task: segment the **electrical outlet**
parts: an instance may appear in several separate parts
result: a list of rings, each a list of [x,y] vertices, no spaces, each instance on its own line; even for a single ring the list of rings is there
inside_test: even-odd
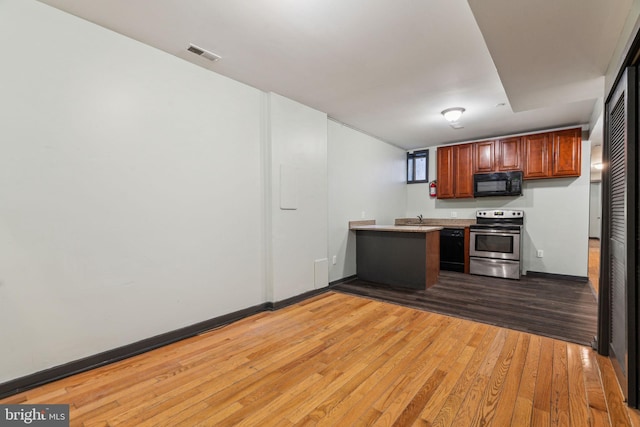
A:
[[[450,214],[452,218],[456,218],[457,216],[457,212],[453,211],[452,210]]]
[[[332,263],[334,266],[337,262],[337,257],[335,254],[332,258]]]
[[[537,250],[537,256],[538,258],[542,258],[544,255],[544,251],[542,250]]]
[[[365,219],[366,215],[365,216],[365,211],[362,211],[361,214],[361,219]]]

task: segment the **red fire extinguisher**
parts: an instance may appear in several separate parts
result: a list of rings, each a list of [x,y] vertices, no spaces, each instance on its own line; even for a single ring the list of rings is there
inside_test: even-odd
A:
[[[435,181],[431,181],[429,185],[429,195],[432,197],[436,197],[437,193],[437,188],[436,183],[437,181],[433,180]]]

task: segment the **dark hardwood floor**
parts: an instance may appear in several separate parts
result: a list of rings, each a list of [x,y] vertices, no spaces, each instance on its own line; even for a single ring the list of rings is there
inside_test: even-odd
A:
[[[597,332],[597,301],[589,283],[523,276],[520,281],[472,275],[446,271],[441,271],[439,283],[426,290],[419,290],[396,288],[365,282],[358,279],[332,287],[335,291],[358,295],[419,309],[508,328],[589,346]]]

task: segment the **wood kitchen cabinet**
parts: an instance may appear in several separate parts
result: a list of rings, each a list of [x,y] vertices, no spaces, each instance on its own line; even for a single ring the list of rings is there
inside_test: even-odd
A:
[[[495,146],[494,141],[473,142],[474,150],[474,173],[489,173],[495,171]]]
[[[473,182],[474,144],[459,144],[450,146],[441,147],[437,149],[437,181],[438,185],[437,196],[440,199],[453,198],[473,198]]]
[[[463,144],[455,146],[456,150],[454,151],[455,169],[455,189],[454,193],[456,198],[471,198],[474,196],[473,185],[473,144]]]
[[[508,138],[497,140],[495,144],[496,158],[496,171],[507,171],[522,170],[523,159],[522,146],[522,142],[520,137],[511,137],[513,138]]]
[[[474,173],[487,173],[505,171],[522,170],[522,148],[520,136],[492,141],[473,142],[474,148]]]
[[[581,168],[581,149],[582,141],[581,128],[553,132],[551,135],[552,151],[553,157],[551,161],[551,177],[557,177],[565,176],[568,177],[580,176]]]
[[[524,156],[524,179],[533,179],[563,177],[576,177],[581,175],[581,128],[523,136]]]
[[[534,179],[568,177],[578,177],[581,173],[581,156],[582,134],[581,128],[564,130],[469,143],[444,146],[437,149],[437,199],[473,198],[473,174],[522,170],[524,179]]]
[[[543,134],[527,135],[522,137],[523,141],[525,161],[523,171],[523,179],[547,178],[549,174],[548,162],[549,156],[548,151],[550,151],[549,136],[548,132]]]
[[[454,146],[446,146],[437,148],[437,199],[455,198],[454,187],[454,162],[453,158],[454,154]]]

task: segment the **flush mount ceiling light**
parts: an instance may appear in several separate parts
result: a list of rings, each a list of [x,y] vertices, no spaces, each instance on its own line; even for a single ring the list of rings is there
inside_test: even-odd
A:
[[[465,109],[461,107],[456,107],[452,108],[449,108],[442,111],[441,113],[448,122],[452,123],[457,122],[465,111]]]

